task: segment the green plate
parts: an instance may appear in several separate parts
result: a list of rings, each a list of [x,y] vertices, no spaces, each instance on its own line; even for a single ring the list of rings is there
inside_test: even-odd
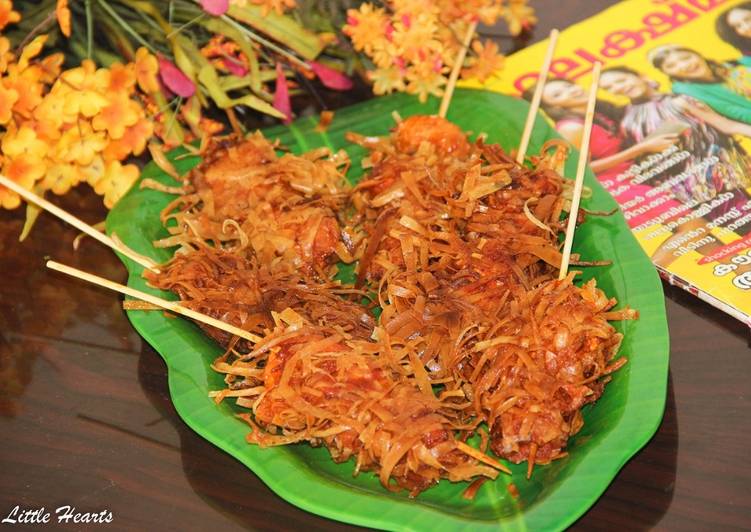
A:
[[[524,479],[525,464],[511,467],[514,476],[501,475],[495,482],[486,482],[471,502],[460,496],[468,484],[444,481],[414,499],[384,491],[374,475],[367,473],[352,477],[353,463],[333,464],[326,450],[302,445],[263,449],[245,443],[247,425],[233,417],[238,410],[229,400],[217,406],[206,394],[223,387],[222,377],[208,367],[221,350],[186,319],[167,319],[162,312],[131,311],[127,314],[135,328],[160,353],[168,366],[170,395],[179,414],[192,429],[246,465],[277,494],[298,507],[332,519],[377,528],[397,530],[524,530],[562,529],[572,523],[596,501],[621,468],[653,435],[661,420],[665,403],[668,366],[668,335],[661,284],[652,265],[631,234],[621,214],[603,218],[592,218],[576,232],[575,248],[586,260],[611,259],[614,266],[587,269],[584,278],[596,276],[600,287],[620,302],[640,310],[640,320],[615,324],[626,335],[621,352],[630,358],[628,364],[616,374],[600,400],[585,409],[583,430],[569,442],[569,456],[546,466],[537,466],[530,481]],[[336,150],[344,146],[354,161],[352,175],[359,177],[359,163],[364,150],[347,144],[343,137],[348,130],[368,135],[384,135],[393,125],[392,110],[404,116],[436,113],[437,101],[421,104],[405,94],[376,99],[338,111],[326,134],[315,132],[316,118],[301,119],[288,127],[274,127],[264,132],[298,153],[323,145]],[[447,117],[468,131],[488,133],[489,139],[511,150],[519,140],[527,110],[527,103],[497,94],[472,90],[457,90]],[[167,234],[159,222],[159,212],[173,196],[134,187],[107,216],[107,233],[116,233],[130,247],[161,262],[169,259],[171,251],[154,249],[151,242]],[[610,210],[617,205],[589,173],[587,183],[594,193],[583,205],[592,210]],[[121,256],[129,271],[128,285],[166,298],[172,295],[148,288],[141,277],[142,267]],[[536,153],[544,141],[558,135],[539,117],[529,152]],[[175,184],[151,162],[143,171],[143,177]],[[174,161],[179,171],[186,171],[198,161],[194,156]],[[567,175],[573,175],[577,157],[574,153],[567,163]],[[510,497],[507,486],[512,482],[517,486],[519,498]]]

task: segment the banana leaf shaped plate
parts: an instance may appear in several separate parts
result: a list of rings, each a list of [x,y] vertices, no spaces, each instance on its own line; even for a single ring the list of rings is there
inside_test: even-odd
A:
[[[549,465],[536,467],[530,480],[525,479],[526,464],[511,467],[513,476],[501,475],[496,481],[484,483],[471,502],[461,496],[468,484],[445,481],[414,498],[385,491],[373,474],[365,473],[353,478],[353,463],[333,464],[325,449],[300,445],[263,449],[246,443],[247,425],[234,417],[238,410],[229,400],[217,405],[207,396],[210,390],[222,389],[222,377],[208,367],[221,350],[188,320],[166,318],[161,311],[129,311],[130,322],[167,362],[170,394],[179,415],[196,432],[244,464],[282,498],[307,511],[339,521],[389,530],[547,530],[567,528],[597,500],[624,464],[653,436],[661,420],[665,404],[668,368],[668,336],[662,287],[654,268],[630,232],[621,214],[591,219],[577,230],[574,249],[586,260],[609,259],[612,266],[587,268],[582,278],[594,277],[607,294],[640,311],[640,320],[614,324],[626,336],[621,349],[630,362],[616,373],[599,402],[584,409],[585,427],[569,442],[568,456]],[[348,130],[367,135],[385,135],[393,125],[392,111],[404,116],[436,113],[436,100],[422,104],[405,94],[374,99],[339,111],[325,133],[315,131],[316,118],[303,118],[287,127],[278,126],[263,132],[270,138],[278,138],[296,154],[321,146],[346,150],[353,161],[351,179],[358,180],[363,150],[344,141]],[[469,89],[456,91],[447,117],[468,132],[488,134],[488,139],[510,150],[517,146],[528,107],[524,102],[498,94]],[[174,196],[136,186],[113,208],[106,221],[107,233],[116,233],[129,247],[160,262],[170,258],[171,250],[153,248],[152,242],[167,235],[159,220],[159,212]],[[589,173],[585,184],[594,192],[582,205],[592,210],[611,210],[617,205]],[[142,267],[121,256],[129,271],[128,285],[173,300],[172,295],[149,288],[141,277]],[[557,133],[539,116],[529,150],[532,154]],[[141,175],[174,186],[174,181],[151,162]],[[199,161],[192,156],[174,160],[179,172],[185,172]],[[566,176],[573,176],[578,155],[573,153],[566,164]],[[519,496],[511,496],[507,485],[514,482]]]

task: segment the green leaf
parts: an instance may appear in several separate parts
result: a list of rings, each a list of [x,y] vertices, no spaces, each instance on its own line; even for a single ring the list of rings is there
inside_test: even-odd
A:
[[[215,68],[212,65],[208,64],[201,68],[198,74],[198,78],[202,85],[208,90],[209,94],[214,101],[220,108],[224,109],[238,105],[244,105],[250,107],[268,115],[283,119],[285,116],[271,105],[258,97],[250,94],[237,98],[230,98],[222,88],[219,77]]]
[[[294,51],[307,60],[313,60],[319,55],[325,46],[321,39],[315,34],[306,29],[289,16],[279,15],[273,11],[263,16],[261,7],[252,5],[242,7],[232,5],[227,13],[231,18],[248,25],[265,34]]]
[[[371,472],[353,477],[353,461],[335,465],[324,448],[294,445],[264,449],[246,443],[248,426],[234,416],[242,410],[227,400],[216,406],[207,392],[224,387],[223,376],[211,370],[209,365],[223,351],[188,320],[167,318],[162,312],[129,311],[128,315],[135,328],[161,353],[168,367],[170,393],[178,413],[192,429],[245,464],[279,496],[308,511],[341,521],[379,529],[446,532],[462,531],[483,532],[561,530],[570,525],[596,501],[626,461],[644,445],[655,432],[661,420],[666,397],[668,366],[668,334],[661,284],[653,266],[632,235],[621,214],[584,223],[576,232],[575,250],[587,259],[606,258],[613,260],[613,267],[588,268],[583,277],[597,276],[598,284],[607,294],[639,310],[640,320],[614,324],[624,335],[621,351],[629,357],[629,363],[615,374],[597,403],[584,409],[584,427],[568,444],[569,457],[535,467],[530,481],[525,478],[526,464],[511,465],[512,477],[503,475],[482,485],[472,502],[461,497],[468,484],[443,481],[414,499],[386,491]],[[322,146],[346,149],[353,161],[349,176],[355,182],[362,174],[361,161],[366,151],[345,141],[347,131],[369,135],[386,135],[394,124],[390,114],[396,110],[403,116],[435,113],[439,103],[434,99],[421,106],[414,97],[401,94],[371,100],[339,111],[325,133],[315,131],[316,117],[300,118],[289,127],[277,126],[263,132],[298,153]],[[460,89],[455,93],[447,116],[467,131],[487,133],[489,142],[498,142],[508,150],[517,147],[529,105],[516,99],[482,91]],[[129,247],[160,262],[170,259],[172,250],[152,247],[152,241],[168,235],[159,220],[160,212],[175,196],[134,186],[107,216],[107,231],[116,232]],[[609,210],[617,206],[589,171],[585,180],[594,193],[584,206],[593,210]],[[128,285],[164,297],[168,295],[149,287],[141,276],[143,268],[125,258],[129,273]],[[535,153],[547,139],[560,137],[541,119],[530,141],[530,153]],[[141,176],[174,185],[174,181],[150,163]],[[186,172],[198,161],[180,159],[174,163],[179,172]],[[567,174],[574,175],[578,156],[574,152],[567,161]],[[518,499],[508,494],[509,483],[516,485]]]

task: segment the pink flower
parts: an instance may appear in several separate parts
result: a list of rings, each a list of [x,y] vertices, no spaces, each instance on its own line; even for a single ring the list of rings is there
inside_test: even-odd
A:
[[[273,107],[285,115],[284,123],[287,124],[291,123],[292,117],[291,103],[289,93],[287,81],[280,63],[276,63],[276,88],[273,101]]]
[[[229,0],[200,0],[201,8],[207,13],[214,16],[219,16],[223,15],[228,11],[229,5]]]
[[[337,70],[327,67],[319,63],[312,61],[308,62],[308,64],[323,84],[326,87],[337,90],[347,90],[352,88],[353,84],[351,80],[348,77]]]
[[[196,89],[195,85],[192,80],[188,77],[173,63],[160,54],[157,56],[159,64],[159,75],[161,80],[168,89],[173,93],[184,98],[188,98],[194,94]]]

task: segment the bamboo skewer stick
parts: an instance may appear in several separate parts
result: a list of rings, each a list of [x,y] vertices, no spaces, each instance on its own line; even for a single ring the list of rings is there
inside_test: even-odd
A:
[[[589,148],[598,88],[601,68],[601,62],[595,62],[592,80],[585,114],[583,135],[580,150],[573,193],[565,237],[559,279],[563,279],[567,276],[576,223],[583,185],[584,176],[589,156]]]
[[[538,77],[538,79],[529,109],[522,135],[518,148],[516,162],[523,165],[526,154],[540,104],[543,89],[547,79],[550,67],[557,43],[559,32],[557,29],[553,29],[550,34],[548,47]]]
[[[148,269],[155,270],[156,263],[148,258],[135,252],[123,244],[114,240],[105,234],[79,219],[73,215],[49,202],[40,196],[30,191],[4,176],[0,175],[0,184],[15,192],[28,202],[35,204],[107,246],[114,250],[119,252],[133,260]]]
[[[450,104],[457,81],[472,38],[475,32],[478,22],[474,21],[469,25],[457,57],[452,69],[439,109],[438,116],[445,119]]]
[[[176,302],[166,300],[109,280],[54,261],[50,260],[45,264],[48,268],[109,289],[147,302],[181,315],[217,328],[255,343],[261,339],[257,336],[239,328],[183,306]]]

